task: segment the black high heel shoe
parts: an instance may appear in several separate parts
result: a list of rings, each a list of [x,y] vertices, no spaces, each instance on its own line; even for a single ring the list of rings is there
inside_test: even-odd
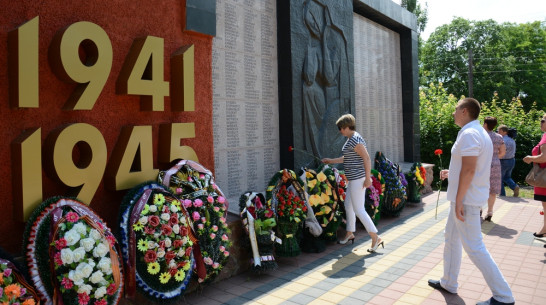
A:
[[[378,242],[374,247],[372,243],[372,248],[369,248],[367,251],[371,253],[373,253],[377,250],[380,245],[381,245],[383,249],[384,247],[384,241],[383,241],[379,238],[378,237]]]
[[[488,221],[491,222],[491,221],[493,214],[492,212],[488,212],[485,218],[484,217],[484,221]]]
[[[538,234],[536,232],[532,234],[535,236],[533,237],[540,238],[546,237],[546,233]]]
[[[352,233],[351,235],[346,237],[346,239],[340,240],[338,240],[338,244],[345,244],[349,242],[347,241],[351,241],[352,244],[354,244],[354,241],[355,237]]]

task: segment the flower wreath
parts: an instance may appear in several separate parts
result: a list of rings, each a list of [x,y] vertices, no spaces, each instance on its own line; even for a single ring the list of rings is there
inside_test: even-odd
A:
[[[339,197],[337,193],[338,190],[335,173],[331,168],[326,165],[322,167],[317,171],[310,169],[305,169],[305,183],[307,190],[309,203],[313,210],[318,222],[323,229],[322,232],[321,237],[330,241],[335,241],[337,238],[336,233],[341,219],[338,207],[339,207]]]
[[[252,252],[251,269],[255,272],[259,273],[265,271],[277,269],[278,265],[275,261],[273,254],[273,246],[275,239],[274,229],[276,225],[275,214],[272,208],[266,203],[265,198],[261,193],[251,192],[247,192],[241,195],[239,202],[240,214],[243,225],[248,236],[247,244],[243,247],[248,247],[249,243]]]
[[[231,243],[229,237],[230,231],[226,222],[226,217],[228,206],[228,202],[220,189],[215,183],[211,172],[200,164],[190,160],[180,160],[177,164],[167,171],[160,172],[158,180],[176,194],[193,220],[193,230],[198,240],[194,253],[196,263],[198,283],[211,282],[221,271],[229,259]]]
[[[128,297],[133,297],[136,286],[148,296],[157,299],[172,299],[181,295],[186,289],[191,276],[193,263],[192,246],[195,241],[189,226],[189,218],[180,201],[164,187],[158,184],[149,182],[138,186],[127,193],[123,200],[120,210],[120,230],[122,249],[127,270],[126,289]]]
[[[406,175],[408,182],[408,201],[413,202],[420,202],[421,197],[420,196],[420,192],[424,187],[426,180],[426,171],[420,162],[414,162],[410,170]]]
[[[32,305],[40,305],[40,299],[37,293],[29,283],[22,273],[19,265],[14,261],[12,257],[0,249],[0,304],[9,304]]]
[[[406,192],[405,188],[402,184],[399,166],[388,159],[379,150],[375,157],[375,168],[382,176],[385,180],[385,195],[381,213],[391,216],[399,216],[406,202]]]
[[[301,251],[298,244],[299,242],[297,234],[302,222],[306,217],[307,208],[305,199],[305,192],[302,187],[303,183],[296,175],[293,170],[283,169],[275,174],[271,179],[266,190],[266,199],[267,203],[275,211],[277,220],[277,235],[282,239],[282,243],[276,247],[276,254],[280,256],[291,257],[299,255]]]
[[[122,296],[123,280],[121,264],[116,240],[101,218],[96,215],[89,207],[75,199],[59,197],[54,197],[45,201],[36,209],[28,220],[24,235],[24,247],[27,251],[27,263],[37,290],[46,304],[54,304],[105,305],[118,304]]]
[[[383,200],[385,188],[385,181],[380,173],[377,170],[373,169],[371,170],[372,178],[372,185],[366,189],[365,208],[368,213],[370,217],[376,225],[380,217],[380,213],[381,204]]]

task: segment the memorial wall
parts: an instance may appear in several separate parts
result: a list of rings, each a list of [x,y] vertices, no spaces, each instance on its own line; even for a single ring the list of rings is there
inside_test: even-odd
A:
[[[386,157],[395,162],[404,162],[403,106],[402,101],[402,85],[400,51],[400,34],[389,29],[355,13],[353,17],[354,25],[354,60],[355,82],[355,115],[357,122],[357,130],[366,139],[368,152],[372,158],[377,151],[382,151]]]
[[[271,176],[280,169],[279,160],[279,122],[277,60],[276,0],[217,0],[216,5],[216,36],[213,40],[212,63],[213,103],[213,126],[215,173],[216,182],[223,190],[230,203],[230,211],[238,214],[238,202],[240,195],[247,191],[255,191],[264,192]]]

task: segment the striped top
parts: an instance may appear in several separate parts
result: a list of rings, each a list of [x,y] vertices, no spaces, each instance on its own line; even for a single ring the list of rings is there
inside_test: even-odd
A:
[[[342,149],[342,153],[344,158],[343,162],[345,174],[348,180],[356,180],[365,177],[364,161],[358,154],[355,150],[356,145],[363,144],[366,148],[366,143],[362,137],[359,133],[355,131],[352,137],[347,140]]]

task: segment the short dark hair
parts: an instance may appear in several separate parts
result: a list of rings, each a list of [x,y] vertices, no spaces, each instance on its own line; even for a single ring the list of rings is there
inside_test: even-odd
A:
[[[460,107],[462,109],[467,109],[469,115],[473,120],[477,119],[480,113],[481,108],[479,103],[476,99],[472,98],[466,98],[462,100]]]
[[[489,131],[493,131],[497,124],[497,120],[496,118],[491,116],[488,116],[484,118],[484,122],[487,127]]]
[[[336,122],[336,126],[337,124],[338,129],[343,129],[341,128],[349,127],[350,130],[355,130],[356,122],[356,120],[354,116],[350,114],[343,114]]]

